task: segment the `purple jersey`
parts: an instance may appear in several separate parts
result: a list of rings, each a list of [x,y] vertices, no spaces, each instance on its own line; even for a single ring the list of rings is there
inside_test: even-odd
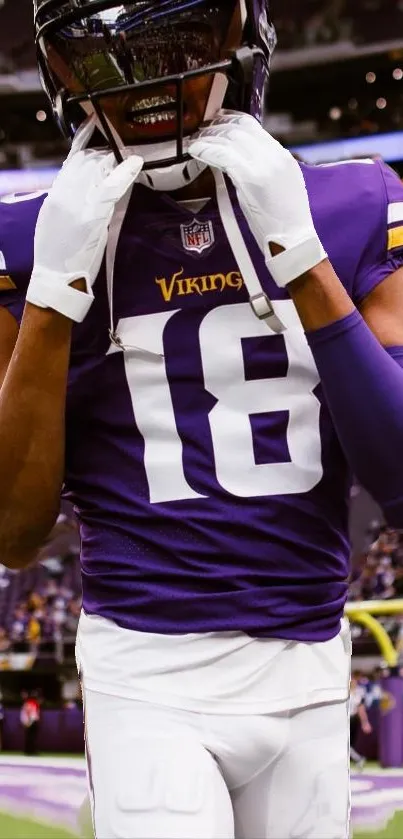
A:
[[[243,281],[224,232],[215,199],[195,214],[161,193],[135,185],[116,251],[113,297],[114,325],[126,348],[125,353],[109,341],[110,318],[105,267],[94,285],[95,301],[84,323],[74,326],[68,393],[65,493],[75,504],[81,528],[84,609],[130,629],[167,634],[237,630],[256,636],[312,641],[328,639],[337,634],[347,591],[349,549],[347,522],[350,476],[322,392],[318,374],[295,309],[287,291],[278,289],[268,274],[262,256],[233,197],[235,211],[258,275],[287,330],[278,336],[254,316]],[[397,176],[380,161],[303,168],[316,229],[337,273],[353,300],[357,303],[403,262],[403,189]],[[3,253],[0,301],[20,318],[32,265],[35,222],[43,197],[0,205],[0,249]]]

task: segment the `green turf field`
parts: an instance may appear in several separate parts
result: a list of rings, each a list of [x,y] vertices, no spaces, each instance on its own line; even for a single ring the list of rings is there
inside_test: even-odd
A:
[[[1,839],[77,839],[76,836],[56,826],[54,827],[26,819],[15,818],[0,812],[0,835]],[[354,834],[354,839],[402,839],[403,835],[403,811],[396,814],[389,824],[386,829],[381,832],[360,832]]]
[[[46,825],[26,819],[16,818],[0,812],[0,835],[1,839],[73,839],[73,834],[70,833],[57,826]]]
[[[394,818],[389,823],[386,829],[380,832],[369,832],[361,833],[361,832],[354,834],[354,839],[403,839],[403,811],[395,814]]]

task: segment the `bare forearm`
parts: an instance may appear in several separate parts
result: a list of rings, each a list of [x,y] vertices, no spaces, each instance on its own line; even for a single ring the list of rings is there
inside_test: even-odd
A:
[[[71,334],[71,321],[52,311],[40,309],[27,304],[18,338],[0,394],[0,554],[4,563],[16,566],[37,548],[52,526],[57,515],[64,468],[65,405]]]
[[[313,331],[328,325],[350,314],[354,309],[354,305],[347,292],[335,273],[329,261],[326,260],[296,280],[290,283],[287,288],[297,309],[301,322],[306,332]]]

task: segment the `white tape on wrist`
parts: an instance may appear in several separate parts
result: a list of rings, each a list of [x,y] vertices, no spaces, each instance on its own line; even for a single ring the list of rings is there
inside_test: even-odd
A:
[[[26,300],[30,303],[39,307],[53,309],[76,322],[82,322],[88,313],[94,299],[94,295],[86,279],[87,293],[74,288],[68,284],[62,285],[52,276],[45,276],[33,275],[27,291]]]
[[[287,249],[275,256],[271,256],[267,245],[266,265],[273,279],[280,288],[284,288],[291,282],[326,259],[327,255],[320,241],[316,235],[292,247]]]

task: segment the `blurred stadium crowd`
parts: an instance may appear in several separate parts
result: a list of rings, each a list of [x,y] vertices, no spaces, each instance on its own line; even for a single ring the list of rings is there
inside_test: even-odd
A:
[[[375,599],[384,599],[403,598],[403,533],[386,528],[382,528],[370,546],[369,550],[364,552],[354,563],[350,582],[349,599],[353,601]]]
[[[403,20],[403,0],[325,0],[307,0],[303,3],[298,0],[278,0],[274,3],[276,25],[278,40],[282,50],[333,44],[344,41],[351,41],[358,45],[363,45],[379,41],[393,40],[402,28]]]
[[[11,653],[30,654],[36,656],[49,656],[61,662],[68,651],[71,656],[81,607],[81,588],[79,558],[79,540],[78,531],[71,511],[67,508],[61,514],[47,542],[43,547],[38,564],[20,573],[11,572],[0,564],[0,660]]]

